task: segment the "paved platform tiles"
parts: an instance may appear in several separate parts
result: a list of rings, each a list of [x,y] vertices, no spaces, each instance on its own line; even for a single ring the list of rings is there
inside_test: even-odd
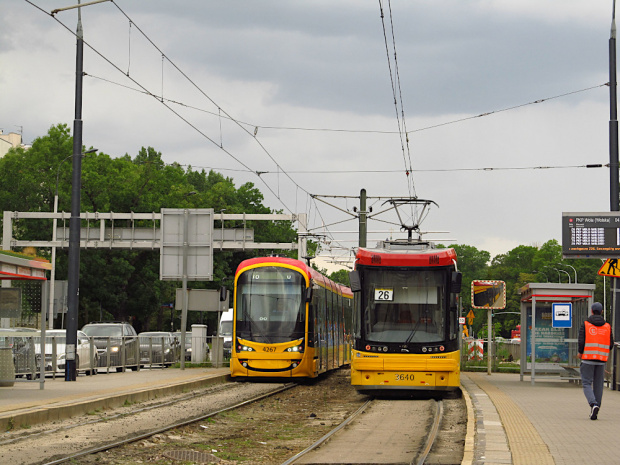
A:
[[[616,446],[620,429],[620,392],[605,389],[599,421],[589,420],[589,409],[580,385],[557,379],[537,378],[533,386],[528,376],[521,382],[518,374],[463,373],[462,372],[462,384],[469,393],[477,416],[476,421],[477,430],[472,464],[554,464],[561,465],[590,463],[599,464],[620,464],[620,452]]]

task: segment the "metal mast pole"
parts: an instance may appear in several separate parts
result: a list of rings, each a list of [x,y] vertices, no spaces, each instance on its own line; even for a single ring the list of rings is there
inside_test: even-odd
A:
[[[360,205],[359,228],[359,247],[367,247],[367,222],[366,199],[366,190],[361,188],[360,195]]]
[[[610,211],[620,211],[619,176],[618,132],[617,109],[617,92],[616,69],[616,45],[615,0],[613,2],[612,20],[609,44],[609,71],[610,105],[609,140],[610,160]],[[620,301],[617,297],[617,292],[619,291],[618,278],[613,278],[613,291],[612,304],[613,308],[612,317],[612,330],[616,341],[619,336],[618,325],[620,309],[618,307]],[[616,364],[614,360],[614,381],[616,378],[615,368]],[[614,389],[618,388],[614,385]]]
[[[78,8],[78,21],[77,25],[75,105],[75,111],[73,145],[73,163],[71,201],[71,213],[69,229],[68,295],[68,305],[66,339],[66,352],[65,381],[76,381],[76,368],[75,353],[77,342],[79,295],[80,241],[81,186],[82,132],[82,92],[83,70],[83,32],[81,20],[81,8]]]
[[[609,42],[609,75],[610,97],[609,147],[610,153],[610,203],[611,211],[620,211],[619,178],[618,129],[617,112],[617,92],[616,69],[616,35],[615,12],[615,0],[614,0],[613,5],[611,32]]]

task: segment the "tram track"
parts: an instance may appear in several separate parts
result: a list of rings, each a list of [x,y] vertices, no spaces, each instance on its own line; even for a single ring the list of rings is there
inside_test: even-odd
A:
[[[384,445],[371,446],[371,461],[355,462],[353,457],[345,463],[388,463],[421,464],[435,442],[427,437],[433,429],[441,434],[444,428],[435,420],[437,407],[432,399],[376,399],[360,394],[351,387],[348,370],[338,370],[318,379],[297,384],[228,383],[200,394],[188,395],[179,403],[160,400],[156,406],[140,405],[128,407],[136,415],[125,415],[119,411],[106,412],[104,420],[96,423],[85,422],[70,429],[55,427],[33,436],[0,446],[0,462],[15,465],[47,465],[67,463],[113,465],[143,463],[211,463],[210,459],[221,460],[221,464],[259,464],[270,465],[312,463],[342,463],[304,461],[301,451],[326,448],[336,443],[339,436],[354,431],[366,420],[366,431],[363,427],[356,435],[361,443],[368,442],[368,436],[385,436]],[[462,448],[451,453],[459,459],[440,459],[428,463],[443,464],[460,463]],[[462,412],[462,399],[446,400],[449,412]],[[160,423],[150,418],[178,416],[181,409],[186,413],[182,420]],[[390,460],[389,451],[398,449],[406,451],[406,460]],[[464,432],[446,440],[444,444],[464,443]],[[447,421],[449,428],[458,427],[463,417],[453,418]],[[359,448],[354,441],[346,438],[348,450]],[[35,453],[44,447],[47,455],[37,458]],[[399,433],[405,433],[401,441],[395,439]],[[258,395],[252,395],[257,390],[263,391]],[[106,436],[111,430],[115,435]],[[387,460],[375,461],[379,457]]]
[[[201,415],[160,428],[153,429],[131,437],[101,445],[66,456],[56,460],[46,462],[42,465],[56,465],[79,459],[96,453],[113,449],[160,434],[210,418],[225,412],[233,410],[287,390],[297,386],[293,382],[280,387],[266,393],[221,409]]]
[[[443,417],[444,407],[442,400],[419,401],[407,400],[409,408],[403,409],[400,404],[396,409],[401,409],[402,417],[394,417],[394,410],[386,407],[397,401],[391,399],[386,401],[371,399],[339,425],[310,446],[281,464],[282,465],[310,465],[348,463],[348,465],[373,463],[399,465],[424,465],[432,450],[439,433]],[[367,434],[367,423],[363,421],[356,422],[360,415],[368,409],[378,409],[374,416],[382,416],[385,411],[391,415],[390,425],[402,425],[406,416],[410,415],[412,411],[420,412],[420,418],[423,418],[421,404],[434,403],[433,408],[426,412],[431,424],[423,431],[427,434],[411,434],[397,427],[390,430],[391,441],[387,442],[381,435],[374,436]],[[348,430],[343,437],[336,438],[346,426]]]

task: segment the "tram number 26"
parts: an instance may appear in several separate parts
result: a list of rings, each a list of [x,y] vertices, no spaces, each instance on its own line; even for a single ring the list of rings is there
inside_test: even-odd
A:
[[[406,373],[398,373],[395,375],[396,381],[413,381],[414,379],[414,374]]]
[[[375,301],[392,301],[393,299],[393,289],[380,289],[376,288],[374,293],[375,297],[374,296]]]

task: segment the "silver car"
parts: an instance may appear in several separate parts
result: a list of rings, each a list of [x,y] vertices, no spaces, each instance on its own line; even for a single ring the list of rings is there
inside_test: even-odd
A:
[[[166,367],[171,365],[177,361],[179,350],[179,345],[177,340],[171,332],[162,332],[154,331],[152,332],[142,332],[138,334],[140,345],[140,362],[141,366],[149,365],[153,364],[162,365]]]
[[[92,322],[84,326],[81,330],[85,333],[93,340],[99,355],[99,367],[113,367],[119,372],[124,371],[128,366],[133,370],[138,370],[139,366],[139,343],[136,331],[131,324],[124,322]]]
[[[45,371],[48,372],[64,373],[66,364],[66,330],[62,329],[56,330],[47,330],[45,333]],[[86,373],[88,375],[96,375],[99,357],[95,346],[84,332],[77,330],[77,341],[75,357],[76,367],[77,371]],[[36,338],[35,347],[38,368],[40,367],[41,351],[40,337]],[[91,356],[93,361],[91,364]]]

